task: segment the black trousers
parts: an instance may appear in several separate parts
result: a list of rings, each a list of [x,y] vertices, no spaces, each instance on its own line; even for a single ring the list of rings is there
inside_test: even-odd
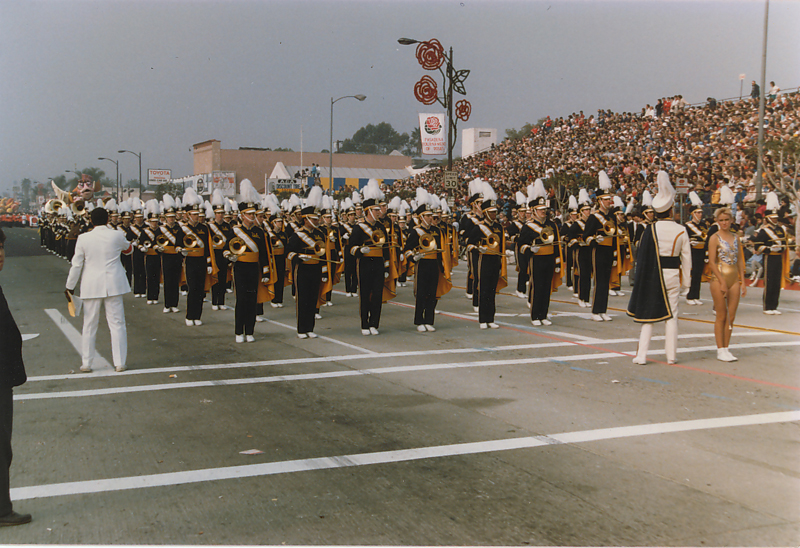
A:
[[[12,448],[11,444],[13,415],[13,389],[9,387],[0,387],[0,516],[4,516],[12,512],[13,508],[10,498],[10,468],[12,460]]]
[[[494,322],[496,310],[496,290],[500,275],[501,265],[501,257],[497,255],[490,255],[485,254],[479,255],[479,259],[476,261],[478,274],[474,299],[477,298],[479,309],[479,323],[490,323]]]
[[[347,252],[344,261],[344,272],[345,292],[355,294],[358,292],[358,279],[356,267],[356,258]]]
[[[611,271],[613,264],[614,256],[613,258],[614,248],[607,246],[597,245],[593,251],[593,269],[595,281],[595,290],[592,311],[593,314],[602,314],[607,312]]]
[[[592,252],[590,248],[585,246],[580,246],[577,252],[578,274],[573,281],[578,285],[579,300],[589,303],[591,295],[592,258]]]
[[[162,254],[162,265],[164,292],[164,301],[165,307],[170,308],[177,307],[179,300],[179,290],[183,257],[180,253],[174,254]]]
[[[763,310],[778,310],[781,288],[781,280],[783,268],[783,255],[768,255],[764,255],[765,261],[763,303]]]
[[[476,249],[472,251],[467,251],[468,272],[466,288],[466,293],[474,297],[476,289],[477,267],[480,254]],[[477,306],[475,299],[473,297],[473,306]]]
[[[378,328],[380,323],[385,266],[383,257],[359,257],[358,262],[359,296],[361,324],[361,329],[367,329],[371,327]]]
[[[274,296],[271,302],[278,304],[283,303],[284,291],[284,287],[286,276],[286,255],[274,255],[276,274],[276,279],[274,287]]]
[[[133,277],[133,293],[136,295],[143,295],[146,293],[147,281],[147,276],[145,264],[145,254],[138,249],[135,248],[132,255]]]
[[[566,286],[574,290],[573,269],[574,257],[573,252],[573,248],[568,247],[565,256],[565,265],[566,271],[565,275],[566,279]]]
[[[705,249],[693,249],[692,247],[691,252],[692,263],[690,288],[686,298],[689,300],[695,300],[700,298],[700,295],[702,276],[705,264]]]
[[[186,308],[186,320],[200,320],[202,315],[203,306],[203,302],[205,294],[205,283],[207,271],[207,262],[205,257],[202,256],[198,257],[186,257],[185,261],[186,281],[188,288]]]
[[[127,255],[121,254],[121,262],[125,271],[127,279],[130,285],[132,284],[133,276],[133,258],[131,254]]]
[[[160,288],[161,268],[162,264],[161,257],[158,255],[146,255],[145,258],[146,280],[146,290],[147,300],[151,301],[155,301],[159,300]]]
[[[257,294],[258,286],[261,276],[261,268],[258,262],[249,263],[235,262],[233,266],[233,280],[236,299],[235,312],[235,335],[253,335],[257,312]]]
[[[223,255],[223,249],[216,249],[212,251],[215,255],[214,257],[218,270],[218,282],[213,285],[211,289],[212,297],[212,305],[220,306],[225,304],[225,299],[227,284],[228,269],[230,268],[229,262]]]
[[[317,302],[322,275],[322,264],[305,264],[298,262],[295,266],[293,272],[294,287],[296,291],[296,299],[297,333],[301,334],[313,332],[315,327],[315,315],[317,308]]]
[[[415,302],[415,310],[414,325],[433,325],[435,317],[435,309],[437,304],[436,291],[438,284],[440,272],[440,264],[438,260],[434,259],[422,259],[416,263],[416,275],[414,280]]]
[[[556,263],[556,255],[533,255],[531,258],[532,283],[533,285],[532,294],[531,320],[542,320],[547,319],[547,315],[549,308],[551,293],[552,280]]]
[[[517,291],[523,293],[527,292],[527,283],[529,280],[529,274],[526,261],[523,254],[516,250],[516,259],[519,269],[517,287]]]

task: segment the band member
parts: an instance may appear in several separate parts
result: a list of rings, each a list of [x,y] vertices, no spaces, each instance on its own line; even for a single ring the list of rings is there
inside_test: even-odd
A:
[[[520,246],[518,239],[520,233],[524,225],[527,221],[528,201],[526,196],[521,192],[517,191],[515,195],[516,206],[513,210],[514,217],[507,230],[507,243],[514,245],[514,252],[518,282],[517,281],[516,295],[522,298],[526,298],[527,286],[529,278],[529,274],[524,259],[520,253]]]
[[[325,263],[323,266],[323,276],[324,280],[320,292],[320,306],[333,306],[332,300],[332,287],[339,282],[343,268],[343,265],[340,259],[341,253],[341,244],[338,227],[334,225],[333,218],[333,200],[328,196],[323,196],[320,218],[319,230],[324,234],[325,248]]]
[[[779,202],[776,192],[770,192],[767,196],[767,209],[763,225],[752,239],[755,246],[755,251],[763,256],[764,274],[763,309],[764,314],[775,315],[783,314],[778,310],[781,290],[789,278],[789,241],[787,232],[779,223]]]
[[[299,213],[304,223],[295,229],[287,244],[287,260],[291,262],[296,297],[297,337],[303,339],[318,337],[314,332],[316,311],[318,307],[320,288],[323,276],[321,258],[324,254],[325,242],[323,233],[318,229],[319,211],[322,200],[322,194],[320,186],[314,186],[306,199],[306,206],[302,207]]]
[[[186,303],[186,315],[185,322],[187,326],[198,326],[203,324],[201,319],[204,299],[206,291],[211,285],[211,277],[214,272],[209,230],[207,225],[200,223],[200,210],[202,206],[202,200],[193,188],[189,187],[185,192],[183,201],[184,209],[188,216],[188,222],[181,226],[183,232],[182,243],[186,251],[185,262],[185,269],[186,281],[188,289]]]
[[[391,249],[388,245],[389,239],[384,225],[380,220],[380,198],[368,185],[364,190],[364,198],[362,205],[366,221],[357,223],[350,237],[351,253],[357,260],[356,267],[358,275],[361,330],[362,335],[378,335],[384,288],[384,280],[387,275],[387,270]]]
[[[275,264],[275,273],[274,296],[270,304],[274,308],[283,308],[284,287],[288,284],[289,279],[286,274],[287,263],[286,262],[286,249],[288,242],[288,237],[284,227],[284,221],[280,214],[281,212],[277,199],[273,194],[268,195],[269,219],[270,229],[268,233],[271,242],[272,254]]]
[[[161,255],[164,293],[164,313],[179,312],[178,306],[183,262],[183,232],[176,219],[177,215],[176,202],[170,195],[165,194],[162,199],[162,213],[166,222],[159,227],[158,242],[156,249]]]
[[[132,217],[131,212],[130,205],[126,200],[118,205],[119,219],[119,223],[116,228],[123,232],[129,242],[133,242],[136,238],[131,229],[131,221]],[[121,261],[125,270],[129,285],[132,285],[133,277],[133,253],[126,255],[121,255]],[[133,297],[139,297],[135,293]],[[133,249],[136,249],[135,244]]]
[[[607,309],[611,276],[616,248],[616,220],[611,211],[613,200],[610,181],[604,171],[599,173],[600,187],[596,194],[598,201],[598,210],[588,217],[583,235],[585,241],[592,248],[593,275],[595,283],[595,290],[592,305],[592,321],[611,321],[611,316],[607,314]]]
[[[567,289],[575,294],[573,276],[574,262],[574,251],[571,247],[569,235],[578,218],[578,204],[576,198],[570,194],[568,202],[568,215],[566,220],[561,228],[560,232],[562,236],[563,253],[565,261],[564,267],[565,271]]]
[[[638,252],[635,284],[626,313],[642,325],[637,353],[632,362],[644,366],[652,334],[652,326],[654,322],[665,321],[665,345],[667,361],[671,364],[676,363],[678,335],[678,308],[679,294],[682,289],[688,291],[690,282],[691,260],[691,249],[685,228],[672,220],[675,191],[666,172],[659,171],[657,178],[659,190],[652,204],[657,216],[657,221],[649,226],[642,238]]]
[[[549,206],[548,201],[544,196],[539,196],[527,204],[532,212],[532,219],[524,225],[519,238],[521,255],[527,259],[532,282],[530,299],[531,303],[531,321],[534,326],[551,325],[548,315],[551,294],[561,283],[561,271],[562,259],[559,245],[560,233],[554,222],[547,219]]]
[[[476,281],[475,290],[478,302],[479,328],[484,329],[490,328],[495,329],[499,328],[499,324],[495,323],[496,303],[496,292],[507,286],[505,259],[505,233],[503,227],[497,220],[497,197],[491,186],[483,181],[481,208],[484,218],[470,229],[467,240],[467,250],[477,251],[478,255],[476,262]]]
[[[131,207],[132,209],[132,223],[129,228],[129,239],[134,243],[134,249],[132,257],[133,267],[133,289],[134,297],[146,298],[147,276],[145,261],[145,254],[141,249],[143,231],[145,227],[144,222],[144,204],[137,198],[133,198]]]
[[[233,278],[236,297],[235,314],[235,343],[255,342],[254,332],[258,303],[271,299],[271,275],[274,270],[274,265],[270,259],[267,239],[262,228],[258,226],[255,214],[260,205],[261,198],[248,179],[243,179],[240,184],[240,197],[241,201],[238,205],[240,225],[233,227],[233,237],[224,253],[227,259],[233,263]]]
[[[358,287],[358,282],[356,268],[356,260],[352,252],[352,245],[349,241],[356,223],[356,217],[355,208],[350,198],[346,198],[342,203],[341,208],[341,214],[343,218],[339,225],[340,237],[342,244],[342,251],[344,263],[344,273],[345,295],[348,297],[353,297],[357,295]]]
[[[692,259],[691,281],[689,293],[687,294],[686,301],[688,305],[703,305],[699,299],[704,268],[707,262],[707,224],[703,219],[703,203],[695,191],[691,191],[689,196],[692,207],[690,220],[684,225],[690,240]]]
[[[434,332],[435,309],[438,299],[437,291],[440,281],[440,277],[444,275],[442,232],[432,225],[433,216],[427,191],[421,188],[417,188],[416,195],[416,202],[418,206],[415,211],[420,221],[410,232],[404,247],[404,253],[406,260],[416,264],[416,271],[414,279],[415,310],[414,323],[418,332]]]
[[[459,236],[466,241],[468,236],[483,218],[483,213],[481,210],[483,180],[475,179],[468,183],[469,196],[468,201],[471,211],[463,214],[459,222]],[[468,269],[466,289],[466,297],[472,299],[473,307],[478,307],[478,302],[474,290],[476,283],[478,270],[477,265],[480,254],[477,248],[468,248],[467,253]]]
[[[148,305],[154,305],[158,303],[160,290],[161,274],[161,257],[157,250],[158,243],[157,239],[160,232],[159,226],[160,208],[158,201],[151,199],[145,205],[146,224],[142,228],[142,233],[138,240],[138,247],[140,251],[144,256],[146,279],[146,301]]]
[[[591,214],[591,207],[588,192],[584,189],[580,189],[578,201],[579,205],[579,217],[574,224],[569,234],[569,246],[573,251],[573,270],[574,296],[578,298],[580,307],[585,308],[590,307],[592,262],[592,251],[583,236],[587,222]]]
[[[215,189],[212,194],[211,203],[213,215],[209,216],[210,220],[207,224],[211,241],[212,252],[217,270],[216,282],[211,286],[212,310],[226,310],[225,299],[226,289],[230,276],[230,265],[228,259],[223,255],[233,235],[230,223],[225,221],[225,214],[230,212],[230,204],[224,198],[220,189]]]
[[[616,232],[615,237],[616,245],[611,275],[610,284],[609,295],[614,296],[622,296],[625,294],[621,290],[621,283],[622,277],[630,271],[632,267],[631,244],[629,235],[628,224],[624,204],[619,196],[613,196],[613,211],[616,222]]]

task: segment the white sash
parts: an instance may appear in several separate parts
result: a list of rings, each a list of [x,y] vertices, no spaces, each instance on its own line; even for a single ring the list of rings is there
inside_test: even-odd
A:
[[[204,249],[205,246],[202,240],[193,230],[190,225],[186,224],[181,227],[186,235],[195,237],[198,243],[198,248]]]
[[[255,241],[239,227],[233,227],[234,234],[243,240],[250,251],[258,253],[259,251],[258,247]]]
[[[169,229],[165,226],[160,226],[161,233],[165,235],[173,246],[177,246],[177,241],[175,237]]]

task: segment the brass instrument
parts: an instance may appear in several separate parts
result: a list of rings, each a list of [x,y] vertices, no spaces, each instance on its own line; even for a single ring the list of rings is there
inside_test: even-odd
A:
[[[225,238],[222,236],[218,235],[214,232],[211,236],[211,238],[213,246],[218,248],[225,244]]]
[[[544,226],[540,233],[540,237],[542,241],[542,245],[550,245],[554,243],[555,237],[553,228],[549,226]]]
[[[183,247],[187,249],[194,249],[200,247],[201,242],[197,236],[193,234],[186,234],[183,238]]]
[[[371,237],[371,241],[369,245],[371,247],[384,247],[386,242],[386,238],[385,233],[381,232],[375,232]]]
[[[141,247],[143,247],[145,252],[149,250],[152,246],[153,245],[151,240],[148,239],[148,240],[141,244]]]
[[[602,230],[605,236],[616,236],[616,226],[614,222],[610,220],[608,220],[603,223]]]
[[[170,244],[170,242],[168,238],[164,235],[160,234],[156,236],[155,240],[157,245],[161,247],[165,247]]]
[[[239,256],[243,254],[247,251],[247,246],[245,242],[241,237],[235,237],[230,240],[229,245],[229,251],[234,255]]]
[[[492,233],[484,239],[484,245],[487,249],[487,252],[484,254],[496,255],[500,255],[500,240],[496,234]]]
[[[437,248],[437,244],[434,236],[427,233],[422,235],[419,239],[419,244],[414,252],[424,254],[435,252],[442,251],[441,249]]]
[[[275,236],[274,236],[272,237],[271,238],[271,244],[273,248],[282,248],[284,247],[283,243],[279,237]]]

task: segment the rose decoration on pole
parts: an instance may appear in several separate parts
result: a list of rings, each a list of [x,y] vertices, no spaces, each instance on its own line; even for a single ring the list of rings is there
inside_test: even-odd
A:
[[[448,112],[448,170],[452,169],[452,151],[455,145],[454,135],[456,134],[458,119],[467,122],[471,114],[471,104],[466,100],[460,100],[455,105],[456,112],[454,114],[453,91],[461,95],[466,95],[464,83],[470,72],[469,70],[454,70],[453,65],[453,51],[451,46],[448,56],[441,44],[437,39],[422,41],[406,38],[402,38],[397,41],[403,45],[417,44],[416,57],[423,69],[430,71],[438,70],[443,77],[443,96],[439,97],[437,83],[432,77],[425,75],[414,85],[414,93],[416,100],[428,106],[438,101]]]

